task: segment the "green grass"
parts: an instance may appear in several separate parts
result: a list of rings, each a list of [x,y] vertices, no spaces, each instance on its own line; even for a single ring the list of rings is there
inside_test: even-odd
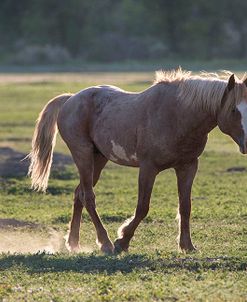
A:
[[[151,208],[148,216],[138,229],[130,247],[129,253],[116,256],[104,256],[96,249],[94,228],[86,212],[83,212],[81,232],[81,244],[93,252],[73,255],[67,253],[61,245],[57,254],[39,253],[12,254],[6,253],[0,254],[0,301],[247,301],[247,213],[246,200],[247,166],[245,157],[240,155],[234,143],[217,129],[211,133],[205,152],[201,156],[199,169],[193,188],[192,229],[192,238],[198,249],[197,253],[187,255],[178,253],[176,240],[177,234],[177,224],[175,220],[177,205],[176,179],[173,170],[165,171],[157,177],[152,197]],[[29,222],[35,225],[0,229],[0,245],[9,238],[28,247],[40,240],[50,238],[50,233],[54,232],[62,237],[66,232],[71,212],[73,191],[79,180],[74,166],[68,166],[64,170],[52,173],[47,195],[31,192],[29,179],[12,177],[0,180],[0,218]],[[73,82],[69,77],[67,82],[54,81],[22,83],[7,83],[0,85],[0,147],[10,147],[17,151],[28,152],[35,120],[39,111],[50,98],[65,91],[74,92],[93,83]],[[123,221],[133,213],[136,203],[138,170],[109,164],[104,170],[96,189],[98,211],[107,228],[112,239],[116,238],[116,231]],[[143,89],[148,85],[138,78],[133,84],[126,81],[115,82],[112,73],[112,84],[118,85],[125,89],[136,91]],[[58,140],[56,151],[69,154],[62,141]],[[228,168],[244,168],[239,173]]]

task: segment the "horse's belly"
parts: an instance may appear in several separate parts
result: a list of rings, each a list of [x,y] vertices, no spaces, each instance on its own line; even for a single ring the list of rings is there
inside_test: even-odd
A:
[[[129,151],[127,150],[132,148],[127,148],[118,143],[113,140],[110,141],[112,147],[109,155],[109,159],[114,162],[122,165],[133,166],[138,166],[139,164],[137,155],[136,151]]]
[[[103,133],[99,132],[94,136],[94,142],[97,148],[105,157],[113,162],[121,165],[137,167],[139,166],[139,162],[137,153],[136,151],[134,142],[132,142],[131,138],[127,138],[119,137],[117,138],[113,136],[114,137],[109,137],[109,135],[104,135]]]

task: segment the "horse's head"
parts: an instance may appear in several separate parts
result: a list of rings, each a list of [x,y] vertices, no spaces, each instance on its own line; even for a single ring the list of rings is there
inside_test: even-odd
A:
[[[221,102],[221,107],[217,119],[218,125],[221,131],[229,135],[239,146],[241,153],[246,154],[247,152],[247,79],[240,81],[236,82],[234,74],[233,73],[230,77]]]

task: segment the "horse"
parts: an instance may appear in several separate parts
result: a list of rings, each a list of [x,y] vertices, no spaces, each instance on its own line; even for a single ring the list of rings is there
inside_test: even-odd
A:
[[[178,245],[179,250],[185,252],[195,251],[195,247],[192,242],[190,231],[191,197],[191,189],[198,165],[198,159],[204,150],[209,132],[217,126],[224,133],[230,136],[237,143],[242,154],[247,154],[247,78],[240,80],[233,74],[229,73],[223,78],[216,74],[202,74],[196,75],[181,69],[157,72],[155,81],[152,86],[141,92],[137,93],[125,91],[117,87],[105,85],[89,87],[74,94],[62,94],[50,100],[40,113],[36,125],[32,141],[32,149],[29,155],[30,159],[29,173],[32,181],[32,188],[38,191],[46,191],[52,160],[52,156],[58,130],[70,151],[80,176],[80,181],[75,190],[72,217],[66,243],[66,247],[71,251],[76,251],[80,248],[79,241],[79,233],[82,211],[85,206],[95,227],[97,235],[96,241],[101,251],[110,254],[128,250],[130,242],[138,226],[148,213],[151,195],[156,176],[165,169],[174,168],[177,177],[178,199],[178,222],[179,226]],[[139,168],[138,191],[138,199],[136,209],[133,216],[125,221],[118,230],[118,238],[112,243],[96,209],[95,193],[93,189],[100,177],[101,172],[109,160],[117,164]]]

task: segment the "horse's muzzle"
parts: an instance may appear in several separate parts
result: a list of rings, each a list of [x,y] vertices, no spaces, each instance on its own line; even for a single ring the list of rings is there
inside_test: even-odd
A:
[[[239,149],[242,154],[247,154],[247,142],[246,138],[240,138],[239,141],[238,146],[239,144]]]

